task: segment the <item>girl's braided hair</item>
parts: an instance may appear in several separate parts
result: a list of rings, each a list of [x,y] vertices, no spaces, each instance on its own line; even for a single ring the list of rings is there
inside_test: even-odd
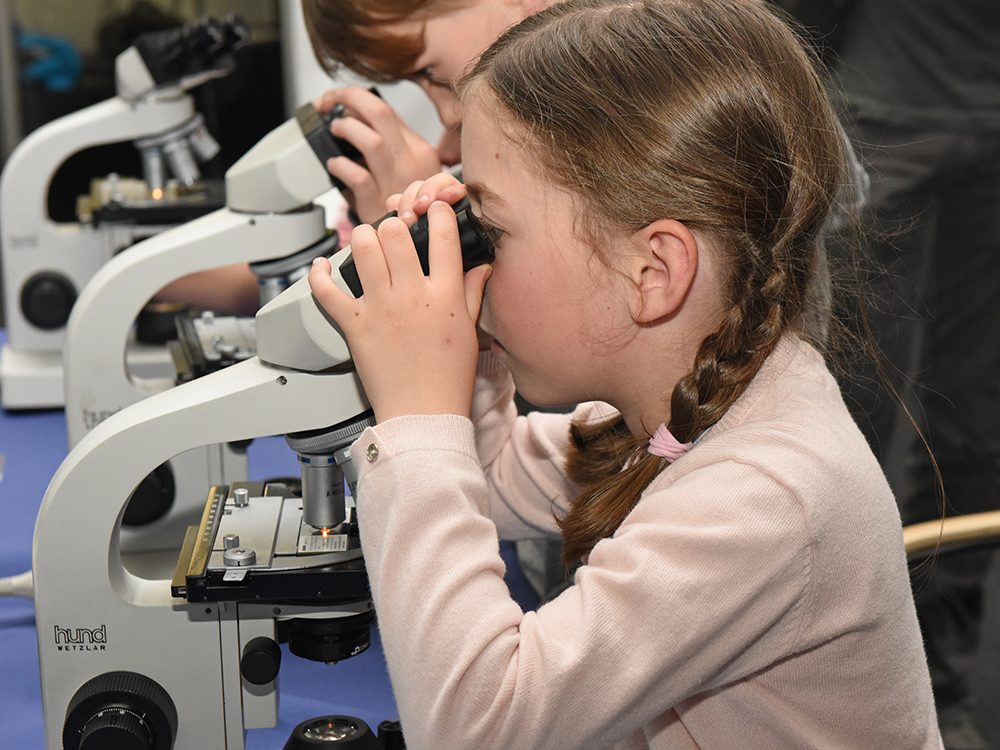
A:
[[[810,308],[823,261],[821,230],[834,208],[838,193],[849,184],[845,144],[813,57],[789,24],[759,0],[566,0],[513,27],[484,54],[461,87],[465,98],[486,88],[527,141],[546,173],[581,202],[579,230],[598,254],[600,228],[611,226],[634,232],[662,217],[679,220],[713,238],[728,304],[721,326],[702,341],[692,368],[667,395],[671,409],[670,431],[682,442],[691,441],[716,422],[743,393],[781,337],[789,329],[820,345],[819,328],[805,330],[821,318]],[[612,535],[665,464],[644,450],[648,439],[632,437],[621,418],[598,424],[573,424],[567,473],[583,489],[568,512],[558,520],[563,533],[563,559],[569,566],[586,557],[600,539]]]

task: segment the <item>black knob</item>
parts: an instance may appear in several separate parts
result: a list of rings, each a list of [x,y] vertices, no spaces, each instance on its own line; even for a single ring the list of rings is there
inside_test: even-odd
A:
[[[152,731],[143,718],[132,711],[122,708],[108,708],[99,712],[89,720],[81,731],[79,743],[80,750],[154,750],[155,746]]]
[[[62,275],[48,270],[36,274],[27,280],[22,287],[20,298],[21,311],[27,321],[38,328],[45,330],[54,330],[65,326],[76,298],[76,290],[72,283]]]
[[[240,666],[241,675],[250,683],[256,685],[265,685],[277,678],[281,661],[281,650],[277,643],[270,638],[262,636],[250,640],[243,649]]]
[[[378,726],[378,737],[383,746],[384,750],[405,750],[405,743],[400,720],[396,719],[388,719],[382,721]]]
[[[183,303],[164,301],[154,301],[146,304],[140,312],[136,320],[136,338],[141,343],[161,345],[178,338],[176,318],[188,312],[189,307]]]
[[[83,684],[76,692],[68,705],[63,732],[63,750],[172,750],[177,731],[178,721],[176,709],[169,695],[158,683],[140,674],[122,671],[102,674]]]
[[[149,524],[163,517],[172,507],[176,493],[176,486],[173,472],[168,462],[164,463],[144,478],[129,497],[122,520],[124,526],[138,527]]]

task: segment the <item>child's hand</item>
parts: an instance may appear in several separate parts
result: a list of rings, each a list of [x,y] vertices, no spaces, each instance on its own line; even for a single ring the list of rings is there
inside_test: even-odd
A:
[[[367,225],[356,228],[352,236],[352,252],[365,292],[358,300],[338,288],[331,279],[331,266],[324,257],[315,261],[308,277],[314,296],[344,331],[358,372],[379,422],[407,414],[450,414],[469,415],[478,354],[476,324],[489,266],[480,266],[463,275],[456,217],[448,203],[436,202],[429,207],[429,277],[424,276],[405,223],[396,217],[383,221],[377,230]]]
[[[313,102],[317,110],[325,113],[337,104],[344,104],[348,114],[331,122],[331,134],[352,143],[364,156],[366,165],[360,165],[343,156],[330,159],[326,165],[329,172],[346,184],[345,197],[361,220],[369,223],[383,216],[386,201],[389,196],[402,190],[414,180],[422,180],[441,171],[441,164],[435,148],[407,126],[391,106],[370,91],[358,86],[327,91]]]
[[[419,216],[425,214],[429,206],[437,199],[453,205],[468,195],[464,184],[447,172],[443,172],[425,181],[414,182],[401,194],[390,196],[386,206],[388,211],[397,211],[399,217],[409,226],[413,224]],[[480,351],[489,351],[493,339],[477,327]]]
[[[457,178],[446,172],[441,172],[425,180],[413,182],[401,193],[390,196],[386,203],[386,210],[397,211],[398,215],[408,226],[413,224],[419,216],[424,214],[432,203],[437,200],[453,205],[466,196],[466,188]]]

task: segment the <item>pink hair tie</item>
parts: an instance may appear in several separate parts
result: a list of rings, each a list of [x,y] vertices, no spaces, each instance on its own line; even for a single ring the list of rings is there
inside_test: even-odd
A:
[[[661,424],[657,429],[649,442],[648,452],[653,455],[659,456],[667,459],[672,462],[675,461],[691,449],[693,442],[681,443],[671,434],[665,424]]]

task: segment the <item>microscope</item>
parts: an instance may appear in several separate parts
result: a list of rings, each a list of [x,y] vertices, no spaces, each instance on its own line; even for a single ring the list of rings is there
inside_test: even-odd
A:
[[[75,302],[88,280],[112,257],[135,242],[221,205],[201,185],[199,165],[219,151],[187,91],[209,80],[228,74],[234,66],[233,52],[250,34],[243,19],[231,15],[224,23],[208,18],[179,28],[144,34],[115,60],[116,96],[43,126],[26,137],[11,154],[0,177],[0,222],[7,342],[0,353],[0,399],[5,409],[62,407],[64,402],[62,350],[66,325]],[[105,195],[86,207],[87,222],[55,222],[48,214],[48,194],[53,175],[68,157],[91,146],[132,140],[141,154],[144,181],[137,194],[135,182],[113,176],[92,192]]]
[[[143,375],[128,365],[126,352],[134,336],[136,319],[152,297],[168,282],[185,275],[244,262],[258,275],[261,303],[274,298],[293,281],[306,275],[314,257],[331,255],[339,246],[337,233],[327,229],[326,209],[314,202],[334,187],[325,165],[328,158],[347,151],[345,143],[330,134],[330,120],[344,114],[342,109],[321,114],[309,104],[299,107],[294,116],[265,136],[227,171],[225,178],[226,206],[142,241],[107,261],[88,281],[69,315],[63,352],[65,372],[65,408],[69,447],[73,447],[108,417],[148,397],[256,355],[255,319],[204,314],[176,316],[178,338],[168,343],[172,363],[169,374]],[[181,546],[186,529],[201,516],[205,487],[248,477],[245,441],[202,444],[155,467],[136,489],[125,513],[121,535],[121,549],[160,571]]]
[[[353,494],[357,476],[349,457],[350,445],[374,419],[342,333],[311,295],[307,279],[301,279],[261,309],[256,316],[256,356],[143,399],[109,416],[82,437],[56,472],[40,508],[34,536],[34,597],[47,750],[96,750],[113,746],[150,750],[244,750],[246,730],[275,726],[280,640],[287,639],[292,655],[333,663],[365,650],[373,612],[353,507],[346,501],[345,483]],[[188,529],[172,575],[155,577],[133,570],[122,553],[122,521],[129,495],[152,469],[195,447],[281,434],[298,456],[302,472],[300,493],[286,482],[217,484],[208,490],[199,522]],[[466,270],[491,258],[491,241],[470,211],[457,207]],[[334,282],[357,297],[363,293],[348,248],[332,256]],[[245,214],[238,235],[255,239],[281,218]],[[427,272],[426,220],[410,231]],[[200,219],[203,232],[221,223],[233,226],[236,216]]]

